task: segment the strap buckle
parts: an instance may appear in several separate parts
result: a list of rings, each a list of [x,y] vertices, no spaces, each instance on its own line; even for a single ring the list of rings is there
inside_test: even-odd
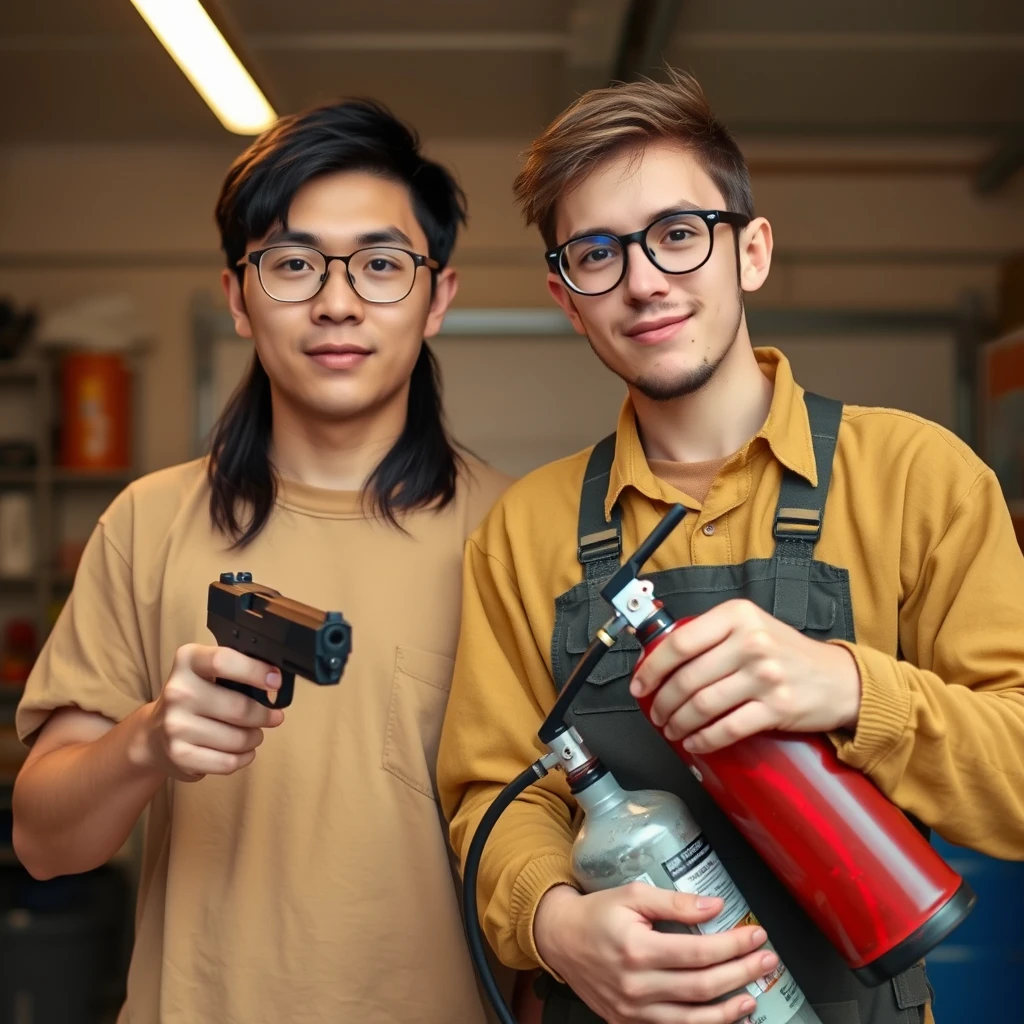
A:
[[[621,555],[621,538],[617,529],[613,528],[586,535],[579,538],[578,553],[578,559],[582,564],[612,558],[619,559]]]
[[[818,509],[784,508],[777,510],[774,522],[773,534],[776,539],[794,539],[815,542],[819,539],[821,530],[822,511]]]

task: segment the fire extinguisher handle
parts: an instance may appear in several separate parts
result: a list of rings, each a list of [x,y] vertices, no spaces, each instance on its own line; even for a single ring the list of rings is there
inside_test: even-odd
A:
[[[603,599],[610,604],[623,588],[638,577],[643,566],[685,516],[686,510],[682,504],[676,503],[668,511],[658,524],[632,554],[625,561],[600,592]]]

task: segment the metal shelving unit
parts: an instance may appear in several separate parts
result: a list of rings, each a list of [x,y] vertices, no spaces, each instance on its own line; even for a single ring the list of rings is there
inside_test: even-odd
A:
[[[88,491],[94,505],[98,494],[106,503],[138,475],[139,373],[138,360],[142,351],[124,353],[132,381],[132,466],[124,470],[81,471],[63,467],[57,464],[57,440],[59,436],[59,354],[35,351],[14,360],[0,360],[0,405],[19,394],[21,403],[29,402],[32,419],[30,425],[21,421],[17,439],[32,442],[36,463],[30,468],[0,468],[0,492],[15,490],[29,493],[33,501],[33,524],[34,568],[27,577],[0,576],[0,630],[13,617],[30,619],[35,624],[38,644],[42,644],[50,630],[54,606],[65,599],[73,582],[73,572],[58,563],[60,505],[74,502]],[[13,727],[15,711],[22,689],[13,684],[0,684],[0,729],[7,731]],[[8,757],[0,765],[0,818],[8,818],[16,768]],[[0,866],[18,862],[5,837],[0,840]],[[114,860],[130,860],[133,852],[126,847]],[[0,436],[0,440],[15,439],[10,436]]]

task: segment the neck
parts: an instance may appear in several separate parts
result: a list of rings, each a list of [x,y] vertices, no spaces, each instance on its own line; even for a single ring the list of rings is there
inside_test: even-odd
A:
[[[385,404],[354,417],[342,420],[310,417],[308,410],[300,410],[276,390],[272,390],[273,424],[270,455],[275,469],[281,476],[313,487],[343,491],[360,491],[367,479],[399,437],[404,427],[407,412],[408,390],[407,385]]]
[[[649,460],[664,460],[683,463],[703,462],[724,459],[738,451],[765,423],[771,404],[774,386],[759,368],[743,321],[738,336],[711,379],[701,390],[667,401],[652,401],[630,385],[629,390],[637,418],[639,432],[644,451]]]

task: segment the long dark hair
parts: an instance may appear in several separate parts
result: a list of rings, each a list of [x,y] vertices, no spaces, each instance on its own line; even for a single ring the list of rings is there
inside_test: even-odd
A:
[[[228,267],[243,275],[238,265],[250,240],[263,237],[274,224],[286,225],[289,206],[297,191],[316,176],[339,171],[368,171],[405,184],[410,191],[414,212],[427,238],[430,255],[444,267],[450,258],[459,226],[465,223],[465,196],[448,170],[421,155],[418,135],[375,101],[359,99],[317,108],[281,119],[236,160],[226,176],[215,211]],[[276,498],[276,478],[269,456],[273,420],[270,380],[256,352],[249,370],[223,411],[212,432],[208,469],[211,521],[239,547],[249,544],[267,524]],[[425,340],[411,375],[406,423],[400,436],[369,477],[363,490],[376,514],[400,528],[398,515],[401,511],[432,506],[442,509],[454,499],[461,458],[448,432],[442,411],[440,370]]]

